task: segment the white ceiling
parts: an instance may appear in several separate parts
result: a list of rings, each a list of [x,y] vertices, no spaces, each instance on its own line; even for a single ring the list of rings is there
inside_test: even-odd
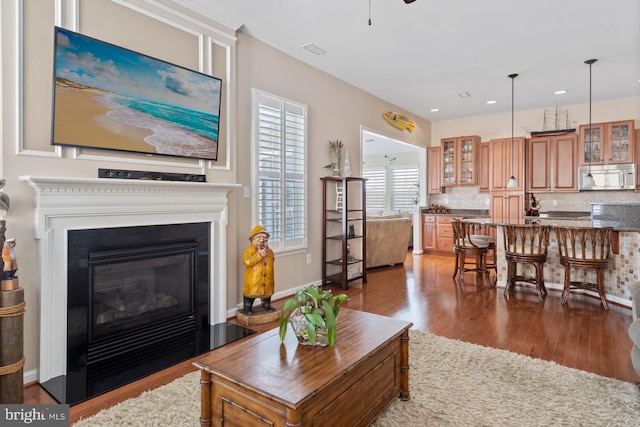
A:
[[[374,132],[364,130],[362,134],[362,155],[364,159],[368,156],[373,156],[389,154],[397,154],[421,151],[415,144],[405,143],[401,141],[378,134]]]
[[[234,27],[282,51],[399,107],[414,115],[434,122],[443,120],[511,111],[511,80],[506,76],[516,72],[514,96],[516,110],[542,109],[589,102],[589,67],[583,61],[593,58],[599,59],[592,67],[594,101],[635,96],[640,96],[640,0],[418,0],[408,5],[402,0],[166,0],[165,3],[176,3]],[[311,42],[327,53],[317,56],[301,47]],[[565,95],[554,95],[554,90],[567,90]],[[466,98],[458,97],[462,91],[471,95]],[[431,112],[430,108],[439,108],[440,112]],[[368,26],[369,8],[372,23]]]

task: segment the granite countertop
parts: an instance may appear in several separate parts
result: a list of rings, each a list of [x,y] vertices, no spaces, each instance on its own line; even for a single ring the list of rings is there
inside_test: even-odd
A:
[[[587,218],[564,219],[540,217],[526,217],[520,222],[494,222],[487,218],[469,218],[465,220],[470,221],[488,224],[493,226],[510,225],[548,225],[553,228],[558,227],[591,227],[598,228],[603,227],[596,224],[592,224],[591,220]],[[627,232],[640,232],[640,229],[627,227],[623,224],[618,225],[614,224],[611,224],[614,231]]]
[[[533,219],[542,219],[583,220],[591,220],[591,212],[554,211],[549,211],[547,212],[540,212],[539,215],[533,216],[527,216],[524,218]],[[489,210],[466,209],[449,209],[444,213],[434,213],[428,212],[426,208],[421,211],[421,214],[447,216],[461,216],[465,218],[481,218],[490,217],[490,213]]]
[[[567,220],[572,219],[586,219],[591,220],[591,212],[584,212],[562,211],[548,211],[546,212],[541,212],[536,216],[526,216],[526,218],[554,218]]]
[[[539,217],[525,217],[522,221],[514,222],[495,222],[487,218],[472,218],[466,219],[467,221],[478,222],[494,226],[511,225],[547,225],[553,228],[558,227],[591,227],[592,225],[590,219],[563,219]]]
[[[485,217],[489,217],[490,215],[488,210],[466,209],[449,209],[444,213],[429,213],[427,207],[420,212],[423,214],[428,215],[451,216],[475,217],[480,218]]]
[[[597,227],[612,226],[615,230],[624,231],[640,231],[640,203],[625,203],[617,202],[599,203],[591,202],[592,214],[592,224]]]
[[[569,218],[547,217],[525,217],[524,224],[531,224],[548,225],[554,227],[592,227],[591,218]]]
[[[640,206],[640,203],[634,202],[590,202],[591,205],[612,205],[631,206]]]
[[[520,224],[533,224],[548,225],[552,227],[597,227],[612,226],[615,231],[636,232],[640,232],[640,228],[635,227],[633,224],[608,220],[605,222],[597,215],[592,218],[591,212],[555,211],[549,211],[545,212],[541,212],[536,216],[525,216]],[[427,212],[427,208],[423,208],[420,213],[424,215],[449,216],[461,217],[466,220],[481,222],[496,226],[506,224],[504,223],[498,223],[490,221],[490,214],[488,210],[468,209],[450,209],[445,213],[431,213]],[[636,206],[640,206],[640,203],[612,203],[612,205]]]

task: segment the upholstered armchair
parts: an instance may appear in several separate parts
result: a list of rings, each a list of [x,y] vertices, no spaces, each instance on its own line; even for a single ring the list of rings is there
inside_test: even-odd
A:
[[[640,281],[635,281],[628,284],[627,287],[630,293],[632,301],[632,309],[633,321],[628,330],[628,334],[634,345],[631,351],[631,356],[633,365],[639,377],[640,375]]]

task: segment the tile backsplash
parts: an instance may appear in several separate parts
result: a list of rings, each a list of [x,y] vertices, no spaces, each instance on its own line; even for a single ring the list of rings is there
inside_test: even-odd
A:
[[[539,212],[555,211],[591,212],[591,202],[640,203],[640,194],[628,191],[584,191],[576,193],[535,193],[534,195],[539,201]],[[488,193],[478,193],[477,187],[449,187],[444,194],[429,195],[427,206],[433,205],[442,205],[450,209],[472,209],[485,210],[490,208],[490,197]]]
[[[490,206],[490,199],[488,193],[478,193],[477,187],[448,187],[445,194],[429,195],[428,201],[428,205],[440,205],[444,206],[448,209],[463,209],[488,210]]]

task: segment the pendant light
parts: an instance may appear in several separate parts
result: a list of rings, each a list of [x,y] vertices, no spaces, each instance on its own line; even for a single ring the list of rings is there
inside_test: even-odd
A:
[[[514,80],[519,74],[511,74],[507,76],[512,80],[512,94],[511,123],[511,175],[507,184],[506,189],[513,189],[518,187],[518,184],[513,172],[514,162]]]
[[[593,145],[592,122],[592,74],[591,72],[592,68],[592,64],[598,60],[596,59],[590,59],[583,62],[589,65],[589,131],[589,164],[588,173],[585,177],[583,182],[583,186],[587,188],[591,188],[595,186],[595,181],[590,171],[593,153]],[[586,143],[586,137],[585,139],[585,145]]]

